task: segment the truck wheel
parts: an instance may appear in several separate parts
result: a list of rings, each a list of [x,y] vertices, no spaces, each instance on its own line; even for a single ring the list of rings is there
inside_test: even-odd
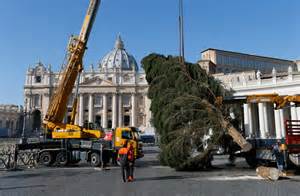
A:
[[[53,158],[50,152],[46,151],[44,152],[42,152],[39,157],[39,163],[45,166],[49,166],[52,165],[53,161]]]
[[[96,167],[100,166],[101,164],[100,156],[99,153],[92,153],[91,155],[90,162],[91,166]]]
[[[56,157],[56,163],[60,166],[66,166],[68,163],[67,155],[66,152],[59,152]]]
[[[258,166],[258,159],[257,161],[255,151],[251,151],[245,155],[245,159],[248,165],[252,168],[254,168]]]

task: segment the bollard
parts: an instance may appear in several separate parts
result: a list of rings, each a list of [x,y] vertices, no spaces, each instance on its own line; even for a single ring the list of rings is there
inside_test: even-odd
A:
[[[14,162],[13,165],[14,163],[13,168],[15,171],[17,169],[18,161],[18,147],[19,146],[15,145],[14,152]]]

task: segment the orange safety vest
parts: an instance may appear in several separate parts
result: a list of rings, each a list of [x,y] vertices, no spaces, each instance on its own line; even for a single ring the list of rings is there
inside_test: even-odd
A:
[[[124,147],[120,149],[119,148],[118,154],[121,155],[127,155],[127,157],[129,161],[133,161],[134,159],[134,153],[133,148],[134,147],[130,146],[126,148]]]
[[[119,154],[120,155],[124,155],[128,153],[128,148],[122,147],[124,148],[119,149],[118,155]]]

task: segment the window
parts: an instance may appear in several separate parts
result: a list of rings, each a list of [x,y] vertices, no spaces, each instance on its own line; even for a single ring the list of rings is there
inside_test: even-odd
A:
[[[108,96],[107,102],[107,106],[110,107],[112,107],[112,96],[110,96],[112,95]]]
[[[123,95],[122,99],[123,105],[123,107],[130,107],[131,97],[128,95]]]
[[[112,128],[112,120],[110,118],[107,123],[108,123],[107,126],[108,124],[108,128]]]
[[[97,127],[101,127],[101,115],[96,115],[95,118],[95,123]]]
[[[124,126],[129,126],[130,122],[130,116],[129,115],[125,115],[123,119],[123,122]]]
[[[95,95],[95,104],[93,105],[100,106],[102,105],[102,97],[99,95]]]
[[[41,83],[41,76],[35,76],[35,83]]]
[[[85,109],[87,109],[89,105],[89,96],[88,95],[84,95],[83,100],[83,105]]]
[[[34,103],[34,106],[37,107],[40,105],[40,97],[37,93],[36,96],[35,94],[33,99]]]

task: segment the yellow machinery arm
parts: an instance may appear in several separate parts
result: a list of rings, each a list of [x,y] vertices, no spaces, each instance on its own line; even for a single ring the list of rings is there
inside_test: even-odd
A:
[[[283,97],[281,103],[277,104],[276,108],[279,109],[279,108],[283,108],[286,104],[287,103],[293,102],[296,103],[298,103],[299,105],[300,101],[300,97],[299,95],[295,95],[293,96],[289,96]]]
[[[291,102],[300,103],[300,97],[299,95],[287,96],[280,96],[277,94],[257,94],[259,95],[255,95],[247,96],[247,103],[251,103],[266,102],[270,102],[275,104],[277,109],[283,108],[286,104]]]
[[[67,103],[68,99],[72,92],[76,79],[79,75],[83,69],[82,60],[86,49],[86,45],[94,22],[101,0],[90,0],[89,8],[85,17],[84,21],[79,37],[72,37],[68,47],[69,55],[67,61],[66,67],[60,80],[57,88],[52,98],[46,115],[44,121],[44,123],[48,129],[53,130],[57,124],[61,124],[64,118],[67,108]]]
[[[276,103],[280,98],[281,97],[277,94],[275,93],[273,94],[264,94],[250,95],[246,97],[247,104],[248,103],[252,103],[267,102],[271,102]]]

